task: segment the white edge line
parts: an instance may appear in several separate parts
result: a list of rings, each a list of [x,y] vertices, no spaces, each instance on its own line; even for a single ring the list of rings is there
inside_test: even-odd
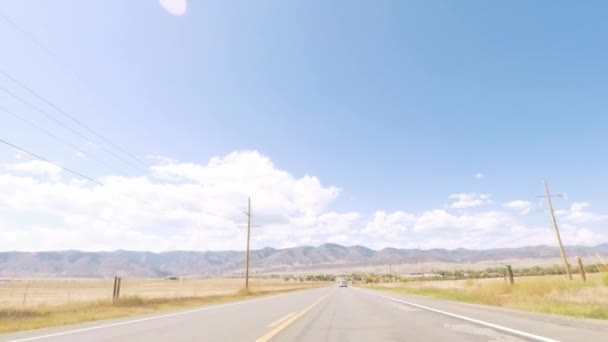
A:
[[[295,292],[271,296],[255,299],[241,301],[208,307],[185,311],[182,311],[174,313],[131,320],[108,324],[95,326],[73,330],[71,330],[55,333],[10,340],[7,342],[21,342],[37,340],[67,335],[75,334],[83,332],[131,324],[154,320],[177,316],[185,315],[200,312],[228,307],[243,304],[251,303],[299,293],[302,291],[297,292]],[[317,289],[309,289],[313,291]]]
[[[365,293],[401,303],[437,313],[467,321],[499,330],[521,336],[544,342],[560,342],[557,340],[537,335],[495,324],[479,320],[461,315],[448,312],[417,304],[394,298],[386,296],[365,290],[357,289],[357,290]]]

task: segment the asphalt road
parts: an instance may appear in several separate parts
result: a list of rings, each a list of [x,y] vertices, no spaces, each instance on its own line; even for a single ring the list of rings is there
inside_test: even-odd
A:
[[[363,289],[330,287],[286,294],[165,314],[134,317],[10,334],[0,335],[0,341],[249,341],[488,341],[608,341],[608,322],[532,313],[513,310],[461,303]]]

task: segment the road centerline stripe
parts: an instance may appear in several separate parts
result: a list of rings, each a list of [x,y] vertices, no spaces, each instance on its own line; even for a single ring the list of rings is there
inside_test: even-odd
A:
[[[355,289],[367,294],[380,297],[389,300],[397,302],[418,308],[429,311],[456,318],[505,332],[543,342],[560,342],[557,340],[529,333],[515,329],[484,321],[453,313],[436,309],[422,305],[391,297],[360,289]]]
[[[296,314],[298,312],[293,312],[288,314],[284,316],[283,316],[269,325],[268,327],[270,328],[274,328],[276,326],[280,324],[291,317],[292,316]]]
[[[303,316],[311,310],[318,305],[328,297],[335,292],[335,290],[330,293],[323,296],[300,312],[294,315],[269,331],[264,335],[257,339],[256,338],[256,342],[267,342],[269,341],[286,328],[294,322]]]

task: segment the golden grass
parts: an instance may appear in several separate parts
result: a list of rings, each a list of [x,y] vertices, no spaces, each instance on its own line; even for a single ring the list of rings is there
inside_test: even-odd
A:
[[[441,281],[410,283],[377,284],[372,287],[376,288],[453,300],[496,306],[589,318],[608,319],[608,288],[604,283],[608,278],[608,274],[589,274],[587,283],[577,279],[571,281],[562,276],[524,277],[516,278],[515,285],[511,286],[502,279],[488,279],[457,281]]]
[[[113,279],[44,278],[14,279],[4,282],[0,282],[0,307],[27,307],[41,305],[61,305],[111,299],[113,288]],[[182,279],[178,280],[152,279],[137,279],[123,278],[121,289],[121,296],[138,296],[146,298],[169,298],[200,297],[220,295],[230,295],[244,286],[244,280],[235,278]],[[259,291],[279,290],[287,288],[303,287],[315,285],[309,282],[302,283],[293,281],[286,282],[282,279],[262,278],[250,278],[250,287]]]
[[[35,280],[31,279],[26,281],[31,302],[22,305],[19,298],[15,300],[0,296],[4,302],[9,302],[15,305],[0,305],[0,333],[10,332],[113,318],[186,308],[219,303],[322,286],[328,284],[317,282],[288,282],[278,279],[250,279],[250,290],[242,289],[243,283],[242,279],[215,279],[175,281],[154,279],[143,279],[123,280],[120,300],[114,303],[110,300],[112,290],[111,283],[109,289],[105,286],[106,280],[69,280],[73,294],[78,294],[79,300],[67,303],[57,299],[57,293],[64,294],[61,285],[65,284],[66,280],[52,279]],[[14,286],[13,290],[21,298],[27,287]],[[141,295],[135,295],[139,290]]]

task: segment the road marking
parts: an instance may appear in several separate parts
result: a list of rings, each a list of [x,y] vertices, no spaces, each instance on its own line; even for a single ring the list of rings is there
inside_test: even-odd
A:
[[[267,327],[272,328],[278,325],[284,321],[288,319],[292,316],[296,314],[296,312],[292,312],[292,313],[286,315],[280,318],[272,323]]]
[[[242,301],[220,305],[196,309],[174,313],[137,319],[102,325],[95,326],[49,334],[17,339],[9,340],[9,342],[20,342],[31,341],[68,335],[84,332],[101,329],[149,321],[166,318],[184,315],[217,309],[238,305],[258,302],[280,297],[303,293],[304,291],[296,292],[271,296],[262,298]]]
[[[256,338],[256,342],[268,342],[279,333],[308,312],[327,298],[327,297],[335,292],[335,290],[330,293],[320,298],[309,306],[300,312],[295,315],[291,316],[291,317],[272,329],[264,335],[257,339]]]
[[[377,296],[389,300],[409,305],[418,308],[452,317],[492,328],[498,330],[510,333],[516,335],[521,336],[532,339],[537,341],[548,342],[558,342],[560,341],[549,338],[533,334],[510,328],[496,324],[491,323],[479,320],[461,315],[448,312],[417,304],[394,298],[372,292],[360,289],[356,289],[356,290],[372,295]]]
[[[490,341],[515,342],[526,342],[518,337],[507,335],[490,328],[480,327],[475,325],[463,324],[459,324],[455,325],[451,324],[444,324],[444,327],[455,331],[474,335],[478,335],[488,337]]]
[[[400,303],[398,304],[393,304],[394,307],[402,311],[407,312],[419,312],[420,310]]]

